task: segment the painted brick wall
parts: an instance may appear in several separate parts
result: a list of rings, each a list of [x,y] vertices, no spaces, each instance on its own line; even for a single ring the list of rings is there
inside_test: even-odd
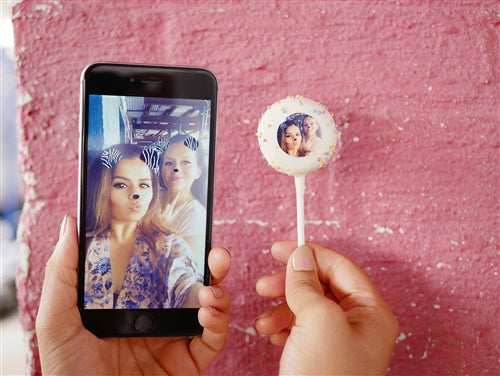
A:
[[[447,1],[328,1],[300,2],[158,1],[128,2],[24,1],[13,9],[17,57],[20,163],[26,199],[20,230],[21,260],[18,276],[21,319],[30,346],[29,363],[33,375],[39,372],[34,326],[45,263],[55,243],[63,213],[76,214],[79,76],[90,61],[104,60],[204,66],[219,76],[220,92],[214,226],[214,243],[232,248],[234,266],[226,284],[234,296],[228,345],[207,373],[215,375],[275,375],[280,352],[253,330],[254,318],[270,304],[254,294],[254,281],[263,273],[277,268],[268,253],[270,244],[278,239],[295,237],[293,180],[268,168],[260,154],[255,135],[258,119],[269,104],[286,96],[300,94],[324,103],[334,115],[344,137],[340,160],[308,176],[306,198],[306,237],[338,250],[357,261],[376,284],[399,318],[401,330],[389,375],[499,374],[499,109],[499,6],[497,1]]]

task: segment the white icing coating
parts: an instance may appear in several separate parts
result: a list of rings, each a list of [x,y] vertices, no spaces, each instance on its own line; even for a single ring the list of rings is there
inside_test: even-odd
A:
[[[300,176],[325,166],[328,161],[335,153],[340,136],[332,116],[324,105],[310,99],[298,95],[280,100],[268,107],[259,122],[257,134],[260,148],[269,165],[278,171],[293,176]],[[302,156],[289,155],[280,145],[278,140],[282,131],[286,127],[285,122],[293,123],[300,129],[303,142],[307,139],[303,129],[304,118],[312,117],[318,126],[316,146],[307,146],[302,143]]]

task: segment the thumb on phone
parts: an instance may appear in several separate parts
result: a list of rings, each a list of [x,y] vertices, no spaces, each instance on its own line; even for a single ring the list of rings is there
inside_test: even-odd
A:
[[[293,251],[288,260],[286,277],[285,292],[287,302],[290,308],[295,315],[299,316],[304,312],[315,304],[324,299],[324,295],[322,287],[318,277],[318,270],[312,249],[306,245],[302,245]]]

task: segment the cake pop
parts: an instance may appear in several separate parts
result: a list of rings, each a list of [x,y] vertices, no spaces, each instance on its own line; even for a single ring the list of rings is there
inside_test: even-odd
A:
[[[304,220],[304,202],[303,198],[305,187],[305,176],[310,172],[325,167],[327,163],[336,153],[341,138],[332,116],[324,105],[310,99],[298,95],[280,100],[268,107],[259,121],[257,135],[260,148],[269,165],[277,171],[293,176],[295,181],[297,201],[297,218],[298,246],[305,245]]]

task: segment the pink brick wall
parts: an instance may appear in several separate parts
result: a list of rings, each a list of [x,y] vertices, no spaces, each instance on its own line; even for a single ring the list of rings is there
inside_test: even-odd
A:
[[[499,110],[499,2],[489,1],[436,2],[390,1],[243,2],[139,1],[124,2],[24,1],[13,9],[18,70],[20,166],[25,186],[25,204],[20,232],[21,262],[18,276],[21,320],[31,347],[29,364],[35,374],[38,370],[34,325],[45,262],[55,243],[63,213],[76,214],[79,76],[90,61],[105,60],[205,66],[218,76],[220,88],[214,243],[232,248],[234,265],[227,284],[233,295],[230,334],[224,351],[207,373],[215,375],[275,375],[280,352],[253,330],[254,318],[269,305],[254,294],[254,283],[258,276],[275,268],[268,251],[273,240],[295,237],[293,180],[272,170],[261,157],[255,135],[258,119],[269,104],[285,96],[299,94],[321,101],[333,112],[343,135],[341,158],[327,168],[308,176],[306,198],[306,238],[339,250],[359,263],[373,280],[399,318],[401,331],[389,375],[456,374],[498,374],[499,370]]]

